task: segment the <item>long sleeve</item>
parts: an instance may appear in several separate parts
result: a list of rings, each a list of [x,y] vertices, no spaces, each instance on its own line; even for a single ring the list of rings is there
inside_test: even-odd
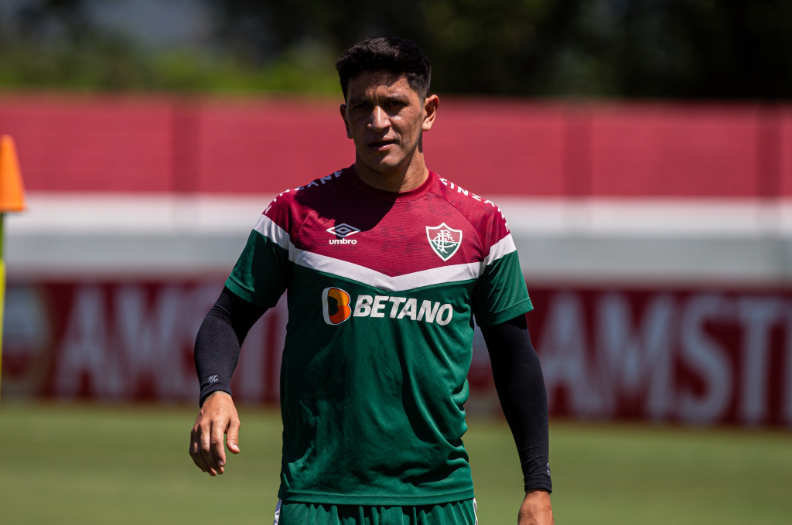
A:
[[[200,397],[200,405],[214,391],[224,391],[231,395],[230,381],[240,355],[241,346],[251,327],[264,313],[265,309],[241,298],[225,287],[216,302],[205,317],[197,334],[194,353],[195,365],[201,388]]]
[[[525,315],[521,315],[509,321],[488,327],[481,327],[490,356],[494,380],[503,411],[512,432],[516,444],[524,478],[525,491],[538,489],[552,492],[552,484],[549,465],[548,411],[546,394],[540,361],[532,345],[528,331]]]

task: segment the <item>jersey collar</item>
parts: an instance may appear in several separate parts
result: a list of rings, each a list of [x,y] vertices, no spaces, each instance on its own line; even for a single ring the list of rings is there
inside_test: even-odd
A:
[[[356,173],[353,165],[343,170],[342,177],[353,187],[368,196],[376,199],[391,202],[399,202],[416,200],[422,198],[436,183],[438,175],[430,170],[427,179],[418,187],[406,192],[391,192],[372,187],[361,180]]]

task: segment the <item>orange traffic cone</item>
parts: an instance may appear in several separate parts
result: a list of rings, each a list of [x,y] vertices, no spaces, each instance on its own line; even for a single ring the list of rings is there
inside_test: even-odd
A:
[[[0,213],[22,211],[26,208],[23,184],[14,142],[12,137],[4,135],[0,138]]]

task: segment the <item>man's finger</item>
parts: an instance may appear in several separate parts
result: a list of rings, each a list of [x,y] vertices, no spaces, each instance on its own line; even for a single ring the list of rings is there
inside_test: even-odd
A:
[[[240,421],[237,419],[232,420],[228,430],[226,440],[229,451],[237,455],[240,451],[238,444],[239,440],[239,432],[241,425]]]
[[[203,426],[199,431],[200,454],[207,467],[207,472],[214,477],[217,473],[217,467],[214,456],[212,451],[210,439],[211,439],[210,432]]]
[[[193,428],[190,435],[190,440],[188,452],[195,465],[203,471],[204,470],[197,459],[198,453],[198,447],[196,442],[195,433],[195,428]]]
[[[201,454],[191,454],[191,457],[194,463],[198,468],[204,472],[208,472],[209,469],[204,460]]]
[[[194,450],[192,456],[195,463],[203,471],[213,476],[216,475],[204,456],[203,446],[201,437],[202,435],[200,427],[196,430],[196,437],[194,441]]]
[[[195,429],[191,433],[191,438],[189,450],[189,453],[194,463],[198,468],[204,472],[208,472],[208,466],[201,455],[199,442],[196,438]]]
[[[211,436],[211,442],[212,454],[214,462],[211,465],[217,470],[219,474],[223,474],[226,458],[224,444],[224,436],[227,424],[225,425],[219,421],[214,421],[212,425]]]

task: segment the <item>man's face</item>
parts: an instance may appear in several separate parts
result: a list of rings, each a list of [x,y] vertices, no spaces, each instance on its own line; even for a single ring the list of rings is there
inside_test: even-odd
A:
[[[358,158],[372,171],[386,175],[404,168],[409,164],[421,139],[421,133],[430,129],[437,104],[434,96],[423,99],[410,86],[406,76],[381,71],[363,72],[349,81],[346,104],[341,105],[341,114],[344,119],[348,137],[354,140]]]

